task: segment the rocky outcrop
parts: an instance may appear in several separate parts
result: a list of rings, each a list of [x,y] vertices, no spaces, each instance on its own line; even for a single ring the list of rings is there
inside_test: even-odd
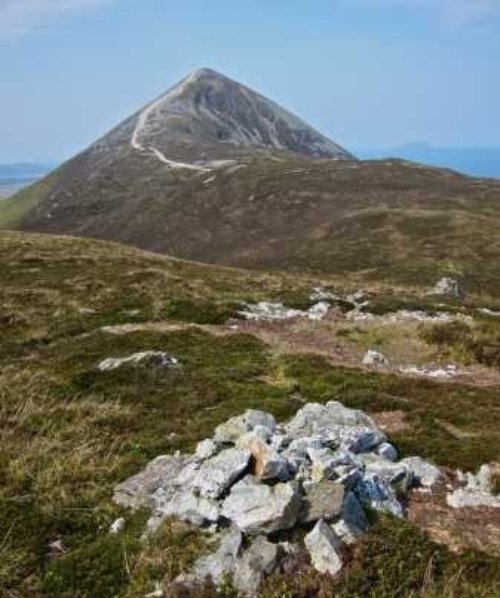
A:
[[[463,298],[464,294],[463,290],[459,282],[455,279],[448,277],[444,277],[437,281],[434,287],[430,292],[430,294],[435,295],[446,295],[458,298]]]
[[[220,540],[218,550],[196,562],[191,572],[176,581],[189,586],[202,583],[208,576],[217,586],[229,575],[241,596],[255,596],[262,577],[283,565],[296,551],[293,544],[281,542],[297,528],[303,526],[306,533],[304,544],[317,571],[335,575],[342,569],[342,548],[358,541],[368,528],[364,506],[402,518],[404,510],[397,493],[409,491],[415,484],[431,488],[439,482],[441,473],[436,467],[416,457],[399,461],[396,449],[365,413],[345,407],[339,402],[332,401],[325,404],[310,403],[303,406],[289,422],[278,425],[271,414],[252,409],[219,425],[212,438],[199,442],[193,455],[160,456],[143,471],[115,488],[115,499],[119,504],[134,508],[149,507],[152,512],[145,533],[152,534],[166,517],[175,517],[209,529]]]
[[[146,364],[164,368],[176,366],[178,365],[177,359],[161,351],[143,351],[126,357],[118,358],[113,357],[107,358],[102,361],[97,365],[97,369],[102,372],[115,370],[124,365],[131,365],[135,366],[141,364]]]
[[[366,366],[385,366],[389,365],[389,361],[387,357],[380,352],[375,350],[368,350],[364,356],[362,360],[362,364]]]
[[[327,316],[331,306],[328,301],[322,300],[314,304],[307,310],[302,310],[285,307],[282,303],[262,302],[255,304],[247,304],[243,309],[238,312],[240,316],[248,320],[259,321],[274,321],[287,320],[299,318],[306,318],[312,321],[319,321],[323,319]]]

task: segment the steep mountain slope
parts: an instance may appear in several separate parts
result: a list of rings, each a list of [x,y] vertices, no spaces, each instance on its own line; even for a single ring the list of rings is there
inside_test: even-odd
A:
[[[451,274],[463,277],[469,289],[500,294],[500,275],[495,265],[500,259],[500,182],[465,177],[453,172],[395,160],[358,162],[347,152],[259,94],[207,69],[196,72],[48,177],[0,205],[0,227],[68,234],[116,240],[183,258],[252,268],[305,270],[332,273],[356,273],[364,277],[430,285],[441,275]]]

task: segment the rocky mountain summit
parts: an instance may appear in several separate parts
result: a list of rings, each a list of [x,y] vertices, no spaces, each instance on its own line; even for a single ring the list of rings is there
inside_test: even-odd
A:
[[[193,455],[176,454],[158,457],[143,471],[117,486],[114,493],[114,501],[124,507],[151,509],[152,514],[147,524],[146,535],[154,534],[166,517],[174,517],[208,530],[220,542],[215,552],[199,559],[189,573],[180,575],[175,583],[193,589],[209,580],[217,586],[230,577],[241,596],[257,596],[262,579],[273,572],[291,566],[301,549],[293,533],[299,529],[305,534],[303,546],[317,571],[335,576],[343,567],[346,550],[366,533],[370,524],[364,510],[368,508],[402,518],[405,513],[404,500],[412,489],[431,493],[449,481],[440,469],[417,456],[398,460],[397,450],[371,419],[362,412],[332,401],[325,404],[308,403],[288,422],[279,426],[271,414],[251,409],[218,426],[212,438],[200,441]],[[447,503],[454,508],[466,506],[500,507],[500,499],[492,494],[491,471],[484,465],[477,476],[458,473],[458,479],[465,487],[448,486]],[[120,522],[115,522],[110,532],[115,533]]]
[[[238,155],[238,148],[250,151],[266,151],[291,152],[308,156],[338,159],[355,159],[350,153],[315,130],[304,122],[269,99],[213,70],[204,68],[192,73],[92,146],[88,151],[103,155],[110,152],[135,150],[174,169],[197,170],[209,170],[225,163],[210,162],[210,158],[231,159]],[[186,160],[190,157],[194,163],[181,162],[181,155]]]

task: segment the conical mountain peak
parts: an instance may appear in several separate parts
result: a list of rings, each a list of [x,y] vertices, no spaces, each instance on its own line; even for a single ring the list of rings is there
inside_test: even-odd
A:
[[[347,151],[274,102],[245,86],[207,67],[194,71],[142,110],[112,133],[113,141],[126,142],[128,136],[131,149],[173,166],[194,164],[196,168],[204,161],[233,158],[235,153],[262,152],[289,152],[316,157],[338,159],[354,159]],[[111,139],[104,138],[99,145],[112,146]]]

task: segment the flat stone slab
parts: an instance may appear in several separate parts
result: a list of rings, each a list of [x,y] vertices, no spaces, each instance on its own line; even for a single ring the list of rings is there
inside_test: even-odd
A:
[[[115,487],[114,492],[113,499],[115,503],[127,508],[137,509],[154,506],[153,494],[161,487],[164,491],[173,493],[176,487],[175,481],[180,472],[189,464],[193,462],[193,458],[188,455],[182,455],[173,455],[159,456],[148,464],[144,470],[122,482]]]
[[[191,489],[199,493],[201,497],[212,499],[221,497],[230,487],[248,468],[251,455],[250,451],[233,448],[229,448],[222,451],[213,457],[200,463],[192,463],[182,470],[178,476],[176,481],[178,485],[182,486],[186,485]]]

